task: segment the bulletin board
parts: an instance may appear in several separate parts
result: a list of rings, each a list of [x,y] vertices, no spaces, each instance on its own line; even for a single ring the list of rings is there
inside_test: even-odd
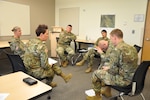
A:
[[[11,36],[13,35],[11,30],[13,30],[11,29],[15,26],[17,26],[21,27],[22,31],[22,35],[30,35],[30,7],[27,5],[26,5],[15,3],[4,1],[0,1],[0,36]]]

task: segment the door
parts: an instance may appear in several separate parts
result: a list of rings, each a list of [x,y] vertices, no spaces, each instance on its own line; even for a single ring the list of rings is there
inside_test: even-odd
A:
[[[143,42],[142,53],[142,61],[146,60],[150,60],[150,52],[149,54],[150,48],[150,0],[148,0],[147,12],[146,19],[145,30]]]

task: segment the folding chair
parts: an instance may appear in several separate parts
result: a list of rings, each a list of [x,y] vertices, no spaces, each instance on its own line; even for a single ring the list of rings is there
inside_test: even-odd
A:
[[[118,100],[116,99],[119,97],[122,99],[120,100],[124,100],[123,96],[126,95],[128,95],[130,97],[134,96],[139,95],[141,96],[143,100],[145,100],[145,98],[143,94],[142,93],[144,86],[146,74],[148,69],[150,65],[150,61],[143,61],[139,66],[136,71],[133,77],[132,81],[130,85],[124,87],[116,86],[109,86],[112,88],[118,91],[119,93],[119,94],[111,98],[112,99]]]

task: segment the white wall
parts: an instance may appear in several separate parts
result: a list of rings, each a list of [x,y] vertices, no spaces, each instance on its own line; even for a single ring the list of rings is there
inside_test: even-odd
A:
[[[67,8],[78,7],[80,8],[79,25],[79,34],[78,38],[82,38],[85,39],[86,35],[92,40],[95,40],[101,35],[100,32],[102,29],[106,29],[108,32],[109,33],[111,32],[112,28],[100,28],[100,16],[103,15],[115,14],[115,28],[120,28],[124,33],[124,40],[128,43],[132,45],[135,44],[142,46],[143,37],[145,20],[145,16],[147,4],[147,0],[55,0],[55,25],[58,26],[59,26],[59,9],[62,8]],[[135,22],[134,19],[135,14],[144,14],[144,21],[142,22]],[[136,31],[135,32],[133,35],[132,30]]]

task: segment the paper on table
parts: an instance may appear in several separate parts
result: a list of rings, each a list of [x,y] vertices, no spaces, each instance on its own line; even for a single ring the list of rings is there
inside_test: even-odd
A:
[[[54,65],[53,64],[57,63],[57,61],[51,58],[48,58],[48,61],[50,65]]]
[[[0,100],[5,100],[9,94],[10,93],[0,93]]]
[[[95,96],[95,93],[93,89],[88,89],[90,90],[86,90],[85,93],[86,95],[91,96]]]

